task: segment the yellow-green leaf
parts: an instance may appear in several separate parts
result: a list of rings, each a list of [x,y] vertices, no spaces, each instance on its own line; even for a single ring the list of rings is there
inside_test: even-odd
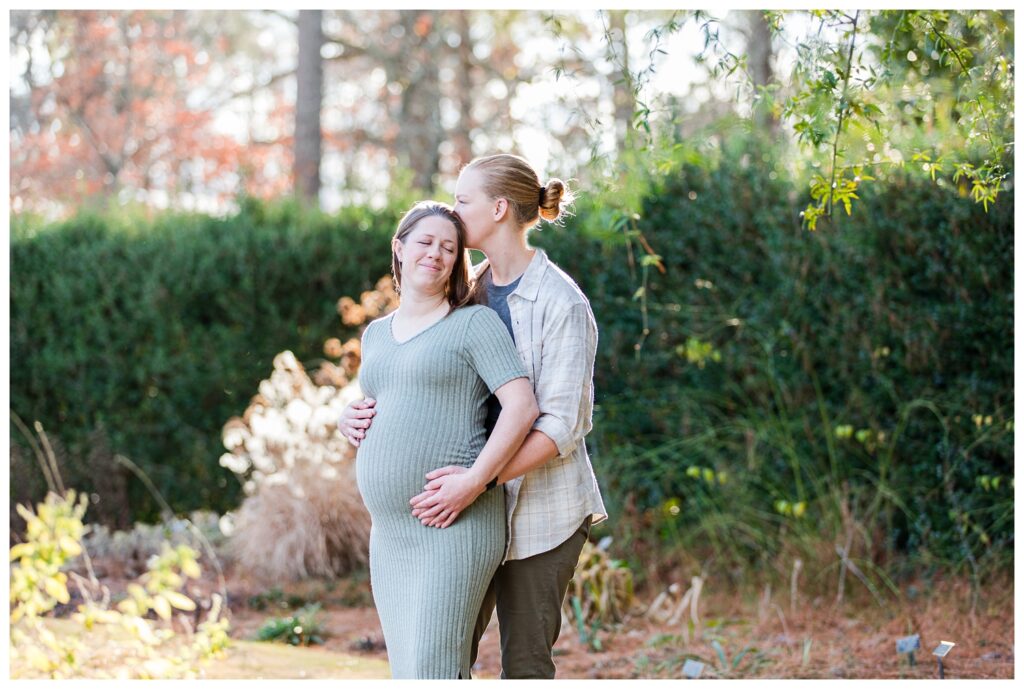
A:
[[[26,649],[27,659],[30,665],[35,669],[48,672],[51,666],[51,663],[48,657],[41,651],[37,648],[31,646]]]
[[[20,504],[16,504],[15,507],[18,514],[25,520],[27,524],[31,525],[35,519],[35,515],[27,508]]]
[[[126,615],[135,617],[141,613],[138,603],[133,599],[126,599],[117,604],[117,608]]]
[[[62,536],[59,540],[60,548],[70,557],[74,557],[82,553],[81,545],[73,538],[66,536]]]
[[[154,610],[160,618],[166,620],[170,619],[172,613],[171,606],[167,599],[161,596],[156,596],[152,601],[152,606]]]
[[[187,611],[195,610],[196,606],[194,601],[180,592],[172,591],[165,591],[162,595],[168,602],[176,608]]]
[[[70,598],[68,591],[65,585],[56,579],[50,578],[44,580],[44,587],[47,593],[48,594],[59,602],[65,604],[69,602]]]
[[[198,579],[201,575],[201,570],[197,562],[193,559],[191,559],[182,561],[181,569],[183,573],[186,576],[193,579]]]

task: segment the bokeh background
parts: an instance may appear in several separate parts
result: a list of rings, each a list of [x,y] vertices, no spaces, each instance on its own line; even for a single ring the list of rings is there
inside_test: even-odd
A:
[[[965,611],[984,617],[987,588],[1013,574],[1013,130],[1014,16],[1012,11],[454,11],[28,11],[10,12],[10,413],[11,543],[24,541],[25,519],[14,507],[38,503],[58,480],[88,496],[87,533],[115,533],[199,512],[211,515],[211,538],[246,543],[222,557],[269,564],[268,577],[291,580],[361,571],[366,523],[347,472],[351,457],[332,431],[333,415],[357,392],[358,336],[367,319],[391,309],[388,241],[400,214],[418,198],[450,200],[459,169],[476,155],[519,152],[548,177],[566,179],[579,194],[572,217],[530,235],[588,294],[599,326],[594,429],[586,440],[611,519],[594,530],[594,586],[577,591],[579,640],[592,647],[625,613],[607,598],[647,599],[695,576],[733,591],[802,588],[830,603],[861,595],[881,616],[943,577],[961,584]],[[633,676],[678,676],[678,667],[644,664]]]

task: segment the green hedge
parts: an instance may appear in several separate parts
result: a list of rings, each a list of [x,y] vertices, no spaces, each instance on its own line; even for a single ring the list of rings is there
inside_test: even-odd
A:
[[[64,480],[84,490],[95,490],[114,472],[111,453],[121,453],[142,467],[175,510],[234,508],[239,500],[239,482],[219,466],[220,430],[227,419],[244,411],[277,353],[288,348],[310,366],[319,362],[325,338],[355,334],[343,329],[334,306],[341,295],[357,295],[389,270],[388,240],[397,218],[393,212],[351,208],[336,216],[301,211],[293,202],[270,206],[246,201],[238,214],[222,220],[198,215],[165,214],[150,220],[141,217],[84,215],[37,231],[15,225],[11,249],[11,409],[29,424],[38,419],[65,450]],[[110,505],[128,498],[133,519],[152,519],[159,509],[144,487],[134,478],[127,480],[128,496],[106,496],[98,512],[124,514],[123,505]],[[42,487],[42,476],[30,454],[12,490],[37,493]],[[21,434],[12,426],[12,440],[24,444]],[[97,443],[110,451],[95,452]]]
[[[596,200],[580,204],[568,227],[534,236],[589,294],[600,329],[594,430],[589,441],[611,510],[620,514],[635,509],[671,543],[749,563],[772,558],[787,535],[809,535],[812,543],[857,529],[855,544],[873,556],[910,551],[926,561],[978,567],[982,559],[1005,565],[1013,547],[1013,192],[1008,190],[989,210],[927,180],[902,175],[865,186],[851,216],[811,233],[801,228],[799,211],[807,201],[778,175],[736,159],[711,169],[688,164],[657,178],[635,221]],[[645,286],[639,230],[663,262],[665,273],[648,264],[646,290],[649,334],[645,339],[638,289]],[[632,258],[625,242],[632,232]]]

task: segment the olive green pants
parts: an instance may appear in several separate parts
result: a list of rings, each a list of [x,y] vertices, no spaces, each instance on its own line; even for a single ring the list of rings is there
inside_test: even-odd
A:
[[[559,635],[561,624],[561,606],[584,544],[589,536],[590,516],[565,542],[551,550],[520,560],[510,560],[499,566],[486,592],[474,632],[471,650],[471,664],[476,662],[479,641],[488,625],[495,609],[497,609],[502,663],[501,679],[552,679],[556,675],[551,651]]]

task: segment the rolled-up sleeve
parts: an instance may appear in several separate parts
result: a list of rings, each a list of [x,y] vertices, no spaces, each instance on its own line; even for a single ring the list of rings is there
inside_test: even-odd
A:
[[[590,429],[593,406],[593,371],[597,345],[597,326],[587,303],[576,303],[571,305],[545,327],[538,375],[535,387],[540,414],[532,428],[544,433],[555,443],[559,456],[566,456],[581,442]]]

